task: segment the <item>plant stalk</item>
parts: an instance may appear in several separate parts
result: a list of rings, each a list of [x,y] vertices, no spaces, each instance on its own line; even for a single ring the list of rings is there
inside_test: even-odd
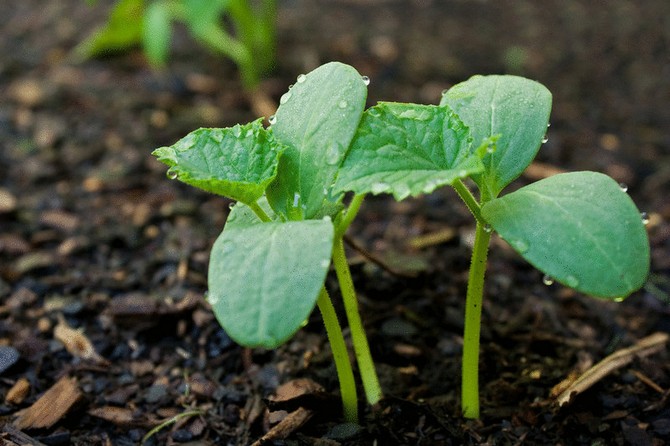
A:
[[[322,316],[333,355],[338,377],[343,407],[343,413],[345,421],[351,423],[358,423],[358,401],[355,380],[348,352],[337,316],[331,300],[324,286],[320,292],[317,303]]]
[[[356,295],[351,274],[346,258],[343,241],[342,237],[336,237],[333,248],[333,261],[337,277],[339,282],[344,304],[345,310],[351,333],[354,350],[367,400],[370,405],[374,405],[378,403],[382,396],[382,392],[371,355],[367,339],[360,316]]]
[[[478,221],[476,225],[475,238],[469,274],[465,308],[465,321],[463,341],[462,368],[462,411],[465,418],[478,418],[480,413],[479,404],[479,358],[481,315],[483,298],[484,278],[486,269],[488,249],[491,233],[485,229],[485,225]]]

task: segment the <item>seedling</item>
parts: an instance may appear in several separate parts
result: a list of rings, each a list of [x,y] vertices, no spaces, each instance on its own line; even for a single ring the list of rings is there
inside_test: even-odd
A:
[[[324,283],[331,261],[338,278],[359,371],[368,402],[375,405],[382,395],[358,309],[355,290],[345,255],[343,236],[358,212],[366,194],[391,193],[397,200],[433,192],[437,187],[452,185],[476,218],[476,235],[467,293],[463,359],[463,409],[465,417],[478,417],[478,354],[483,282],[489,242],[493,229],[529,262],[565,285],[596,296],[618,299],[641,287],[649,269],[649,247],[644,227],[634,203],[611,178],[588,171],[554,176],[499,198],[498,194],[532,162],[546,133],[552,95],[541,84],[513,76],[475,77],[447,91],[439,106],[383,102],[364,111],[368,80],[348,65],[332,62],[296,79],[296,84],[282,96],[276,115],[269,118],[270,128],[263,128],[262,119],[225,129],[197,129],[172,146],[153,151],[159,160],[169,165],[168,177],[235,200],[224,229],[211,250],[207,295],[217,319],[231,337],[244,346],[274,348],[285,342],[302,326],[316,304],[320,309],[335,360],[346,420],[357,420],[357,396],[353,373],[339,323]],[[462,182],[470,177],[480,190],[478,200]],[[353,195],[346,205],[343,197]]]
[[[263,0],[257,3],[246,0],[154,0],[148,3],[143,0],[118,0],[111,12],[107,23],[77,47],[76,52],[82,57],[87,58],[124,50],[141,44],[149,61],[156,66],[163,66],[168,58],[173,23],[183,23],[197,41],[210,49],[231,59],[238,65],[244,86],[252,91],[274,63],[276,31],[276,0]],[[224,17],[232,23],[231,27],[225,27]]]

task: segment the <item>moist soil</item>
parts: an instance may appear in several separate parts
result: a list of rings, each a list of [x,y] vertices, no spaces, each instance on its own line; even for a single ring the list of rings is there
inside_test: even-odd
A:
[[[263,436],[283,415],[268,411],[268,400],[280,385],[300,379],[324,389],[293,403],[310,416],[308,422],[265,444],[312,445],[594,445],[661,445],[670,439],[670,362],[664,345],[648,356],[635,355],[559,409],[552,394],[555,386],[654,332],[670,333],[670,21],[670,2],[660,0],[595,2],[571,0],[541,2],[329,0],[280,2],[278,64],[260,87],[275,103],[297,76],[333,59],[348,63],[370,78],[369,105],[381,100],[437,103],[442,90],[477,73],[514,73],[541,81],[555,94],[550,129],[536,162],[517,182],[516,186],[563,171],[596,170],[626,184],[631,197],[648,215],[652,257],[648,284],[623,302],[599,301],[558,285],[543,285],[542,275],[494,236],[489,259],[480,356],[481,419],[465,421],[459,410],[464,295],[474,222],[454,192],[446,188],[428,196],[397,203],[383,196],[369,198],[348,235],[379,261],[375,263],[354,249],[349,252],[362,315],[385,394],[378,408],[361,405],[361,426],[342,424],[335,371],[318,311],[288,343],[274,351],[241,349],[219,328],[204,298],[209,249],[225,222],[229,202],[166,178],[164,167],[149,155],[154,148],[172,143],[197,127],[223,127],[255,119],[257,110],[242,89],[233,64],[195,44],[181,27],[176,30],[169,66],[153,71],[138,50],[99,60],[75,61],[71,50],[105,19],[111,2],[25,0],[0,3],[0,437],[5,444],[137,445],[156,425],[177,418],[151,434],[145,444],[248,445]],[[327,281],[342,316],[336,282],[331,276]]]

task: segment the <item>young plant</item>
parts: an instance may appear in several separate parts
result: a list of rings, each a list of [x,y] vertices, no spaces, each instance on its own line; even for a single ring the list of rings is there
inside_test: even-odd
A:
[[[343,236],[359,210],[366,193],[391,192],[399,199],[425,193],[482,170],[480,157],[472,154],[467,128],[447,107],[407,104],[383,103],[364,112],[368,79],[349,66],[334,61],[298,78],[295,85],[282,96],[276,115],[269,118],[272,127],[264,129],[260,120],[224,129],[201,129],[193,132],[172,146],[153,151],[159,160],[169,165],[168,176],[237,201],[212,249],[209,269],[208,298],[219,322],[233,339],[244,346],[274,348],[288,340],[304,323],[316,304],[320,309],[332,349],[339,378],[345,418],[349,421],[357,420],[357,398],[354,378],[340,326],[324,284],[327,271],[332,261],[339,283],[359,371],[368,403],[375,405],[382,395],[359,313],[354,286],[345,255]],[[343,202],[345,192],[355,192],[347,207]]]
[[[77,47],[76,52],[82,57],[87,58],[124,50],[141,44],[149,61],[156,66],[164,66],[168,57],[173,22],[182,22],[195,39],[205,46],[231,59],[238,65],[245,89],[253,90],[266,72],[270,70],[274,63],[276,32],[276,0],[263,0],[257,3],[246,0],[154,0],[148,3],[143,0],[118,0],[111,12],[107,23]],[[233,23],[230,30],[225,27],[224,17]]]

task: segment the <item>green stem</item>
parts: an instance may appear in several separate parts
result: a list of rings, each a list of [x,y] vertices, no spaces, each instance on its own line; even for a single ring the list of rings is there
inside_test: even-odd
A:
[[[479,221],[476,225],[475,239],[469,274],[465,311],[465,323],[463,341],[462,368],[462,407],[463,415],[467,418],[479,418],[479,357],[481,314],[483,295],[484,279],[486,268],[489,243],[491,234]]]
[[[247,204],[248,207],[258,216],[261,221],[265,222],[269,222],[272,220],[271,219],[267,214],[260,206],[257,202],[252,202]]]
[[[365,197],[365,194],[361,194],[354,196],[345,213],[338,225],[337,225],[335,233],[335,239],[341,239],[348,228],[358,213]]]
[[[324,323],[334,359],[338,377],[343,407],[343,412],[345,421],[351,423],[358,423],[358,401],[355,380],[350,361],[347,349],[339,322],[331,300],[325,287],[320,292],[317,304],[321,313]]]
[[[369,404],[374,405],[379,402],[382,396],[382,392],[371,355],[368,343],[358,309],[358,304],[352,278],[347,262],[342,237],[335,238],[333,249],[333,261],[337,277],[339,282],[344,304],[345,310],[351,333],[354,350],[367,400]]]
[[[460,179],[456,179],[452,185],[460,197],[464,202],[475,218],[479,224],[486,224],[481,214],[481,207],[474,197],[471,192]]]

